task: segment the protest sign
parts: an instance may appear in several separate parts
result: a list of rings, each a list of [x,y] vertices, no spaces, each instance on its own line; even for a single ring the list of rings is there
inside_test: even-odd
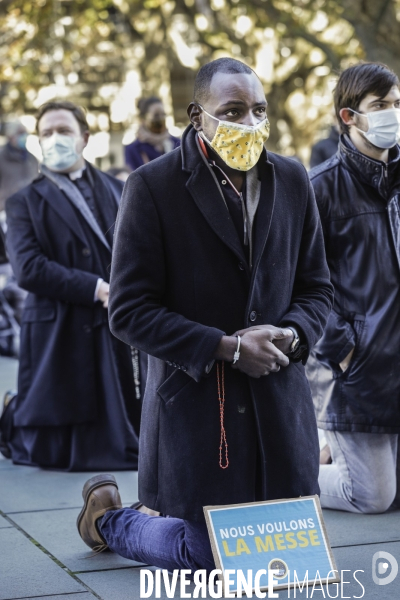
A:
[[[232,578],[232,588],[237,589],[237,571],[242,571],[245,575],[250,568],[254,574],[265,569],[265,574],[258,577],[259,589],[268,589],[268,571],[275,570],[275,580],[274,589],[288,588],[305,581],[307,586],[321,579],[324,583],[332,583],[340,581],[326,532],[318,496],[309,496],[297,498],[222,506],[205,506],[204,511],[216,567],[222,571],[234,570],[236,574]]]

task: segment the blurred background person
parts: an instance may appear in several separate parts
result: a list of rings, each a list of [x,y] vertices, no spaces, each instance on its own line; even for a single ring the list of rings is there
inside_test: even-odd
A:
[[[0,226],[0,356],[17,356],[18,352],[19,339],[20,329],[19,324],[16,319],[14,311],[4,294],[4,284],[9,278],[9,273],[11,269],[6,249],[4,230]]]
[[[138,101],[138,105],[140,120],[140,124],[135,141],[125,147],[125,163],[133,170],[159,157],[176,148],[180,145],[180,140],[169,133],[166,127],[166,115],[164,106],[161,100],[157,97],[151,97],[147,98],[142,98]]]
[[[108,323],[108,282],[114,226],[123,183],[103,173],[84,160],[82,153],[89,140],[89,128],[84,111],[72,103],[53,101],[39,108],[37,123],[38,133],[43,155],[41,174],[33,183],[7,200],[7,249],[19,285],[29,292],[22,320],[18,393],[7,405],[0,420],[2,454],[4,448],[15,463],[71,471],[137,469],[138,431],[141,404],[136,398],[131,349],[111,334]]]
[[[17,119],[9,121],[5,125],[6,144],[0,150],[0,227],[4,232],[6,228],[5,217],[5,203],[8,197],[30,184],[38,176],[38,161],[26,148],[27,130],[21,121]],[[0,263],[1,287],[1,301],[0,312],[4,320],[8,323],[10,319],[14,319],[20,324],[25,299],[27,294],[17,284],[2,241],[2,249]],[[8,355],[15,353],[10,348],[17,348],[17,344],[12,343],[10,347],[4,351]],[[15,326],[13,336],[17,336]],[[4,353],[0,348],[0,354]]]
[[[5,134],[8,142],[0,149],[0,219],[4,220],[4,211],[6,199],[19,190],[31,183],[38,173],[38,160],[26,149],[27,131],[24,125],[18,120],[9,121],[5,126]],[[1,219],[1,213],[3,213],[3,219]]]
[[[123,167],[112,167],[107,170],[106,173],[118,179],[123,182],[125,182],[129,176],[129,175],[132,171],[129,167],[125,166]]]
[[[310,165],[310,169],[324,162],[333,156],[338,151],[339,139],[340,135],[339,130],[337,123],[336,123],[331,126],[329,136],[321,140],[314,144],[311,150]]]

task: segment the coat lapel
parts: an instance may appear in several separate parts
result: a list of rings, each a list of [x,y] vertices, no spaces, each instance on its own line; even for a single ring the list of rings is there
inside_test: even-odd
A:
[[[65,222],[69,227],[86,246],[88,241],[81,224],[80,220],[77,215],[70,202],[59,188],[45,177],[44,177],[35,183],[36,188],[45,200],[50,204],[53,209]]]
[[[260,260],[264,250],[269,233],[274,209],[275,202],[276,186],[274,168],[273,164],[267,161],[262,165],[261,174],[261,185],[260,198],[257,210],[253,232],[253,267],[252,276],[253,282],[256,275]]]
[[[88,173],[93,182],[93,188],[96,194],[96,198],[97,208],[101,215],[105,228],[104,235],[108,242],[111,248],[113,244],[113,236],[118,206],[122,194],[123,184],[119,180],[115,180],[115,185],[113,186],[105,175],[87,163]],[[119,184],[120,182],[121,184],[118,194]]]
[[[225,244],[229,247],[248,269],[247,261],[234,225],[227,208],[210,171],[204,163],[200,161],[187,182],[186,186],[199,209],[212,229]]]

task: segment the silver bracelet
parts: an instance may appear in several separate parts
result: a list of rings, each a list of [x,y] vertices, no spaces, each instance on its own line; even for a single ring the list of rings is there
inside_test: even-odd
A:
[[[241,338],[238,334],[237,339],[238,341],[236,351],[235,351],[232,364],[234,364],[238,361],[240,357],[240,352]]]

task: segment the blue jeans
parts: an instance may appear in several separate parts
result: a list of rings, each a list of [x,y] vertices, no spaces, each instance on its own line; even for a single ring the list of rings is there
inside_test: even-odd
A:
[[[172,571],[176,569],[189,569],[193,571],[200,569],[205,569],[209,572],[215,568],[209,539],[206,524],[174,518],[152,517],[130,508],[124,508],[116,511],[108,511],[102,518],[97,521],[98,528],[112,551],[128,559],[165,569]]]
[[[332,455],[332,464],[320,466],[319,480],[321,507],[359,513],[382,513],[389,509],[394,500],[398,508],[400,497],[400,448],[398,434],[337,431],[326,430],[324,433]]]

